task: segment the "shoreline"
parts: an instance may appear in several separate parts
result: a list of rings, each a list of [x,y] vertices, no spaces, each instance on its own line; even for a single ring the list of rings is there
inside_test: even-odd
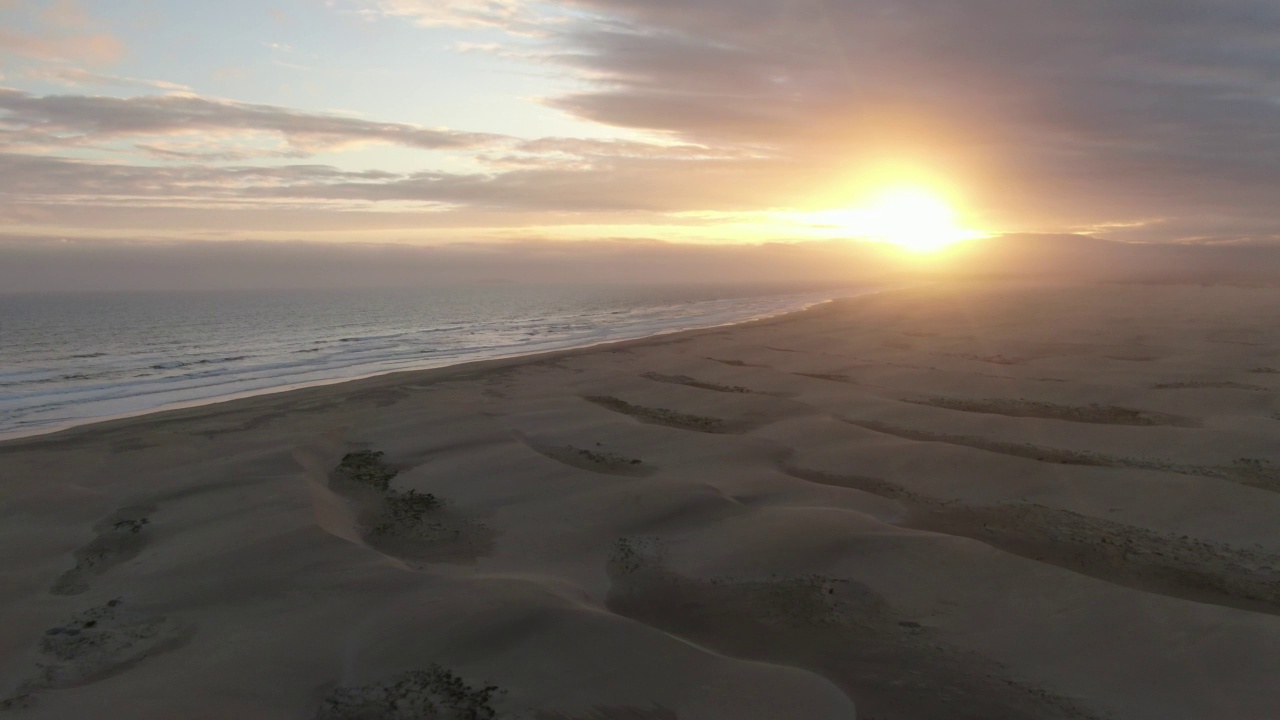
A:
[[[797,309],[786,310],[770,315],[725,323],[675,330],[666,330],[639,337],[603,341],[584,345],[466,361],[431,367],[390,370],[362,375],[286,385],[165,405],[133,412],[72,421],[29,431],[0,432],[0,449],[20,443],[78,431],[91,431],[94,427],[103,425],[126,424],[132,421],[142,422],[151,416],[187,413],[205,408],[301,392],[318,390],[351,384],[353,390],[371,389],[395,385],[391,378],[410,380],[409,376],[429,373],[447,376],[451,372],[482,372],[598,351],[642,345],[655,340],[774,321],[805,313],[833,303],[904,289],[912,286],[890,286],[873,288],[812,303]],[[389,383],[357,387],[353,384],[385,379]]]

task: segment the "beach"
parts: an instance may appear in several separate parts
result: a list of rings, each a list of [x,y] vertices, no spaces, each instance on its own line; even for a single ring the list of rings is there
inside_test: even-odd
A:
[[[538,720],[1010,719],[1272,720],[1280,696],[1280,287],[943,282],[842,300],[767,320],[544,354],[381,376],[100,423],[0,443],[0,713],[25,718],[288,718],[326,720],[439,717]]]

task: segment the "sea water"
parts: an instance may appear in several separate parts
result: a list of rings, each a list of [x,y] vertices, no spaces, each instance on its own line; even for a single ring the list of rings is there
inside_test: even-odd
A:
[[[590,286],[493,285],[368,290],[0,295],[0,437],[28,435],[91,420],[322,382],[553,350],[750,320],[795,310],[858,290],[766,287]]]

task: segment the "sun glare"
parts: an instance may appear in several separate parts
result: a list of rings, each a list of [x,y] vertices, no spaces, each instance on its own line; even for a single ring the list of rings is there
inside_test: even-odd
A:
[[[910,187],[898,187],[885,190],[873,196],[865,209],[863,233],[872,238],[918,252],[931,252],[966,238],[967,233],[958,226],[953,208],[940,196],[922,188]]]
[[[934,252],[962,240],[971,239],[980,234],[962,228],[952,205],[941,195],[923,186],[902,185],[882,188],[869,194],[859,206],[843,209],[804,213],[803,218],[810,224],[844,236],[884,242],[918,253]]]

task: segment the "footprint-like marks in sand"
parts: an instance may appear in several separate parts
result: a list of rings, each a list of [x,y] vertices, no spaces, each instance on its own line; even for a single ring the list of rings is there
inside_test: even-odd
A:
[[[636,477],[645,477],[656,473],[658,469],[637,458],[630,457],[602,449],[598,443],[595,449],[580,448],[571,445],[555,446],[536,443],[525,440],[525,444],[531,449],[553,460],[575,468],[603,474]]]
[[[948,649],[921,623],[899,616],[885,600],[863,584],[847,579],[812,575],[761,580],[699,579],[678,575],[626,539],[618,543],[608,571],[612,582],[606,603],[612,611],[733,657],[798,666],[825,676],[857,703],[859,718],[954,718],[959,707],[966,717],[994,720],[1079,720],[1096,717],[1063,697],[1012,679],[998,664],[974,654]]]
[[[1160,426],[1201,427],[1200,423],[1188,418],[1121,407],[1095,404],[1084,406],[1068,406],[1029,400],[989,399],[975,400],[956,398],[935,397],[926,399],[904,399],[903,402],[965,412],[1008,416],[1058,420],[1081,423],[1135,426]]]
[[[432,494],[414,490],[402,491],[390,487],[399,470],[386,463],[381,451],[361,450],[347,453],[329,476],[330,489],[348,499],[356,509],[362,537],[369,546],[393,556],[409,559],[442,562],[468,562],[491,552],[494,532],[489,527],[447,506],[446,502]]]
[[[131,610],[122,599],[118,598],[79,614],[62,625],[46,630],[39,643],[32,673],[8,698],[0,702],[0,711],[21,709],[32,705],[41,691],[86,685],[122,672],[152,657],[179,648],[191,637],[195,628],[175,619]]]
[[[609,396],[588,396],[584,399],[612,411],[626,415],[642,422],[685,430],[714,434],[733,434],[745,432],[747,428],[723,419],[684,413],[663,408],[653,408],[631,404],[621,399]]]
[[[887,481],[856,475],[833,474],[782,463],[779,469],[790,476],[819,484],[853,488],[897,501],[909,510],[902,526],[977,540],[997,549],[1116,584],[1152,593],[1245,610],[1280,615],[1280,557],[1176,535],[1161,533],[1035,504],[1005,504],[977,507],[923,497]]]
[[[150,542],[149,524],[157,508],[151,504],[123,508],[105,518],[95,525],[96,538],[74,552],[75,566],[61,575],[50,588],[51,593],[57,595],[78,595],[88,590],[92,579],[137,556]]]

